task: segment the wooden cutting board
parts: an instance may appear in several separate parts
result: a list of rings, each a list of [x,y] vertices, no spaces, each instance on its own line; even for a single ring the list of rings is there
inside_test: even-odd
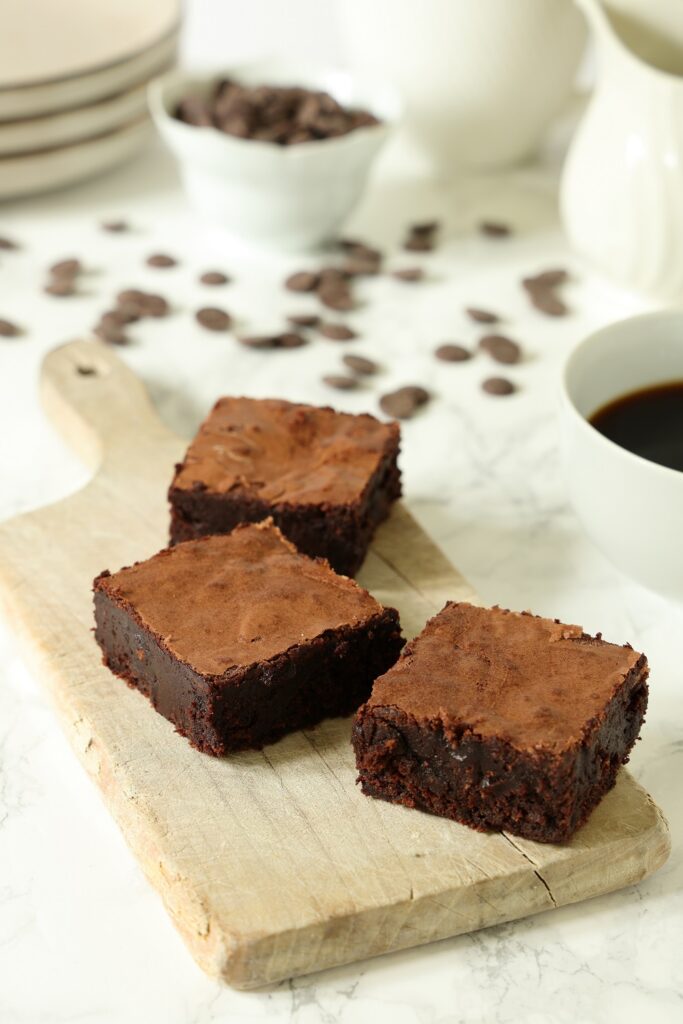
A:
[[[242,989],[454,935],[580,900],[637,882],[663,864],[669,852],[668,828],[660,810],[626,771],[583,829],[568,844],[548,846],[497,833],[481,834],[451,822],[367,798],[356,788],[349,720],[330,721],[256,752],[217,759],[195,752],[144,699],[104,669],[92,633],[91,579],[103,568],[115,569],[151,554],[167,543],[167,483],[185,445],[160,423],[140,382],[100,343],[74,342],[52,352],[45,361],[42,379],[45,402],[56,423],[97,472],[81,493],[0,526],[0,592],[36,674],[46,681],[71,741],[196,960],[207,971]],[[477,600],[471,589],[400,504],[378,534],[359,579],[382,602],[398,606],[406,634],[414,634],[447,599]]]

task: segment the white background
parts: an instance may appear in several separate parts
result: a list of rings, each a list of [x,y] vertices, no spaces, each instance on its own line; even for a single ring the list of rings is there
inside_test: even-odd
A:
[[[167,423],[188,437],[213,399],[222,392],[269,394],[377,412],[377,393],[400,383],[422,383],[435,391],[432,406],[403,429],[405,491],[411,508],[487,601],[561,617],[647,651],[652,667],[650,712],[631,767],[671,819],[674,852],[665,869],[636,888],[534,918],[243,995],[205,978],[195,966],[65,742],[37,680],[28,675],[6,630],[0,639],[0,1023],[27,1024],[90,1021],[96,1024],[204,1024],[211,1021],[371,1022],[434,1024],[443,1021],[528,1022],[679,1021],[683,1012],[681,800],[682,742],[680,610],[626,580],[588,543],[565,500],[555,426],[557,383],[562,361],[577,339],[603,322],[643,309],[647,303],[595,277],[566,251],[555,213],[555,160],[513,174],[439,186],[406,179],[388,165],[356,214],[351,229],[390,249],[394,266],[407,263],[396,248],[405,222],[437,214],[445,220],[443,245],[425,261],[430,279],[415,289],[384,280],[363,285],[366,304],[351,318],[362,336],[351,350],[377,357],[386,369],[377,385],[355,394],[331,394],[319,380],[338,366],[340,348],[320,340],[303,350],[264,355],[240,350],[232,340],[200,330],[191,317],[198,304],[223,303],[251,330],[271,329],[296,305],[278,285],[285,273],[302,263],[282,258],[238,259],[202,231],[185,206],[174,167],[157,144],[128,166],[78,189],[0,208],[0,232],[22,240],[22,252],[0,256],[0,315],[26,325],[25,338],[0,344],[0,517],[47,502],[80,487],[87,475],[41,415],[36,389],[40,358],[51,346],[85,332],[118,288],[135,284],[172,295],[176,312],[167,320],[140,325],[124,357],[146,381]],[[337,56],[330,2],[200,1],[190,4],[183,54],[192,65],[207,66],[280,51],[328,60]],[[506,329],[525,345],[526,360],[511,372],[521,389],[514,398],[496,401],[479,392],[480,379],[497,370],[481,356],[462,367],[438,364],[431,350],[444,339],[475,343],[478,333],[462,314],[464,304],[492,307],[506,315]],[[530,310],[519,286],[521,275],[561,263],[574,269],[574,282],[566,291],[574,315],[555,323]],[[59,302],[40,291],[46,265],[70,254],[80,256],[91,269],[79,298]],[[480,217],[510,219],[518,233],[505,244],[480,239],[472,228]],[[197,272],[216,266],[234,273],[236,281],[220,298],[197,285]],[[183,263],[171,272],[149,270],[143,260],[152,251],[172,251]],[[136,231],[119,237],[101,234],[99,220],[118,215],[129,217]]]

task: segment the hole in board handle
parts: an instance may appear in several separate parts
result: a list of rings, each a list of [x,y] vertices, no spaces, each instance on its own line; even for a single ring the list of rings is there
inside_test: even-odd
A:
[[[97,376],[97,370],[92,366],[88,365],[84,365],[78,364],[76,367],[76,371],[79,375],[84,376]]]

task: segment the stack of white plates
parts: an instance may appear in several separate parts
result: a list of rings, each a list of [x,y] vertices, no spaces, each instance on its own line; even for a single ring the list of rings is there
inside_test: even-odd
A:
[[[180,0],[2,0],[2,30],[0,34],[0,200],[72,184],[121,162],[137,150],[150,134],[146,103],[146,83],[174,65],[180,24]]]

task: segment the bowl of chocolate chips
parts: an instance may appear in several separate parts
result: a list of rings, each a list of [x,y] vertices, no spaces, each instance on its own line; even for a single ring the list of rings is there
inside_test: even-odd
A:
[[[221,227],[241,243],[298,251],[316,246],[335,236],[362,193],[373,161],[399,118],[399,102],[394,92],[380,84],[364,82],[343,70],[305,68],[301,64],[269,61],[242,66],[226,73],[203,76],[174,72],[150,85],[150,105],[158,130],[178,161],[183,182],[192,205],[210,223]]]

